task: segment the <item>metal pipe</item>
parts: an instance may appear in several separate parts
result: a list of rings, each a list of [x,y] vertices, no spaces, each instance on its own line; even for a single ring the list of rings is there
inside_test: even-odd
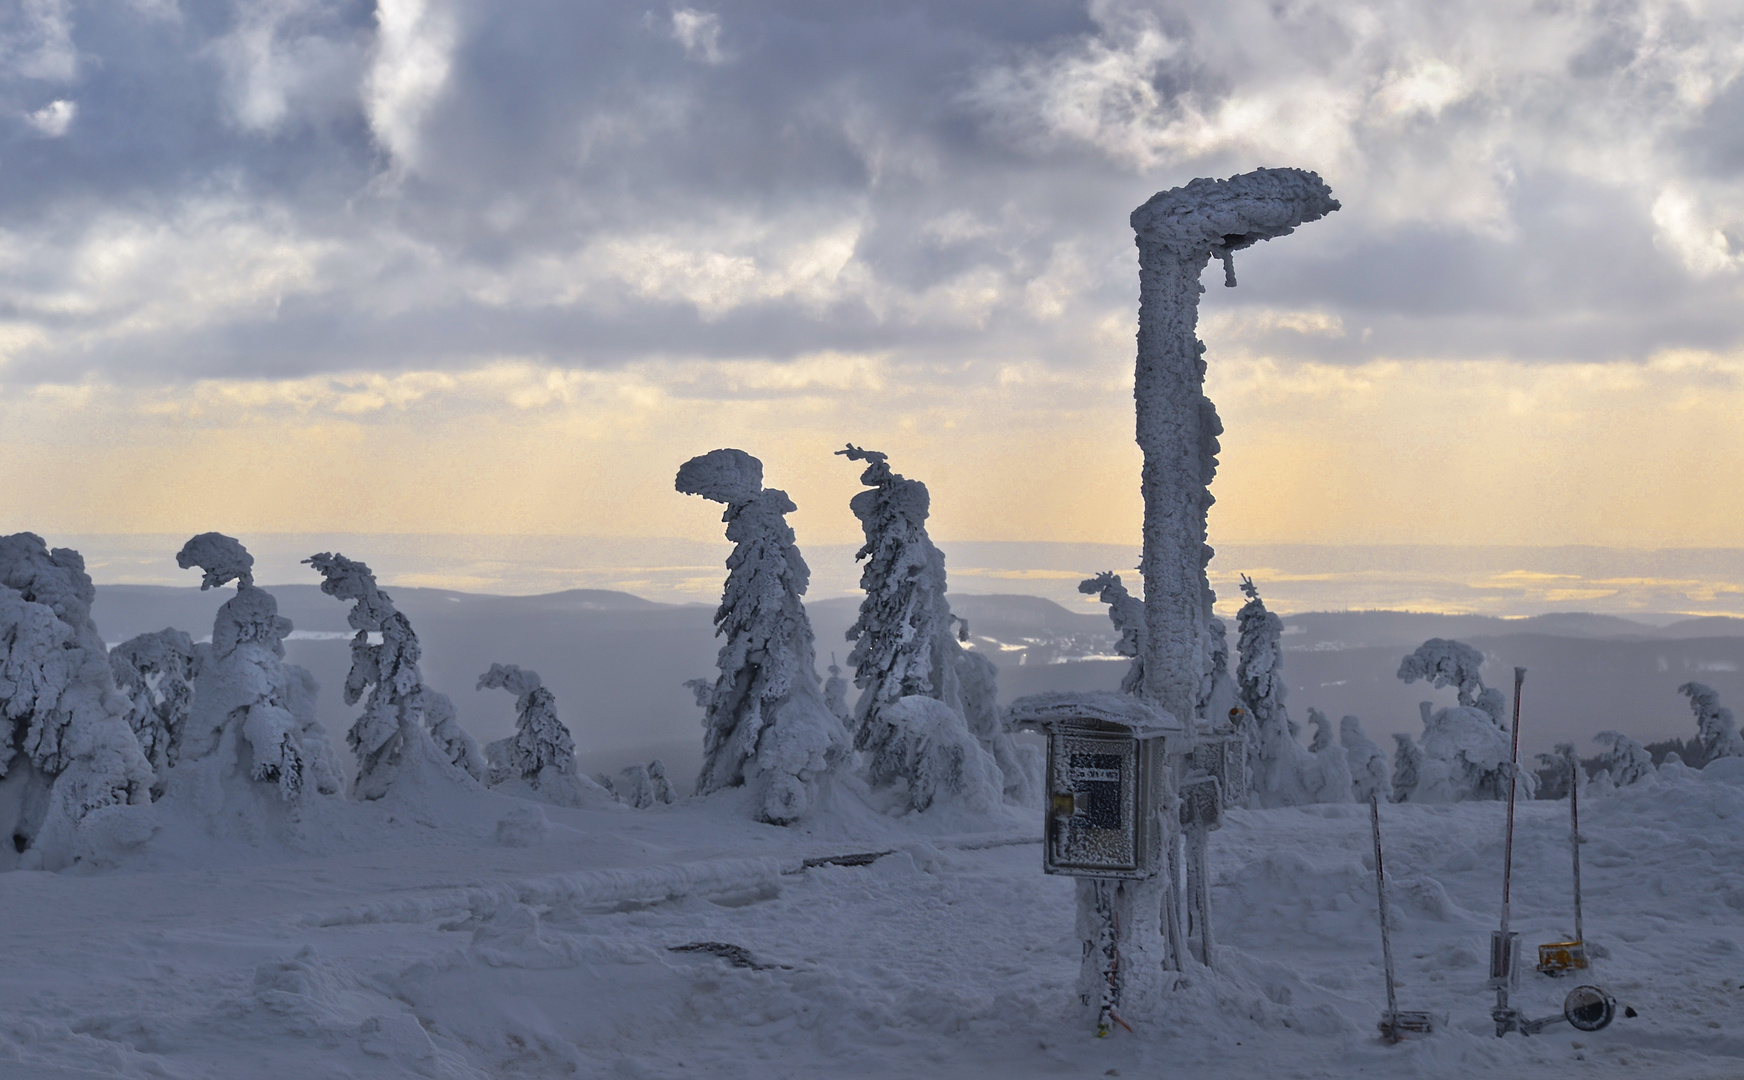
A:
[[[1497,1025],[1497,1035],[1501,1037],[1507,1030],[1519,1028],[1520,1019],[1516,1011],[1509,1007],[1509,988],[1517,974],[1516,942],[1510,931],[1512,853],[1518,780],[1518,740],[1525,667],[1516,667],[1510,753],[1509,783],[1505,832],[1503,893],[1499,931],[1492,940],[1492,976],[1496,993],[1496,1006],[1492,1013]]]
[[[1397,1016],[1397,1008],[1395,986],[1395,972],[1388,925],[1387,904],[1378,811],[1378,793],[1371,793],[1371,816],[1382,943],[1387,995],[1387,1015],[1389,1020]]]
[[[1509,930],[1510,916],[1511,870],[1516,798],[1518,782],[1518,741],[1520,721],[1522,691],[1526,668],[1516,666],[1510,757],[1509,786],[1506,820],[1503,895],[1500,928],[1505,937]]]
[[[1578,793],[1581,776],[1581,767],[1577,755],[1571,754],[1570,818],[1571,822],[1571,842],[1573,874],[1574,911],[1574,939],[1578,942],[1584,942],[1582,919],[1580,849],[1578,809]]]

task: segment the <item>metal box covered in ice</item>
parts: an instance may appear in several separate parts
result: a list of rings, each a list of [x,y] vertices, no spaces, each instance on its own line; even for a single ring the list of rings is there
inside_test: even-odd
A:
[[[1108,693],[1049,693],[1018,699],[1007,712],[1007,727],[1041,730],[1047,737],[1047,798],[1045,815],[1044,872],[1084,877],[1145,879],[1162,870],[1161,825],[1158,820],[1158,796],[1166,778],[1166,736],[1183,734],[1171,716],[1131,696]]]

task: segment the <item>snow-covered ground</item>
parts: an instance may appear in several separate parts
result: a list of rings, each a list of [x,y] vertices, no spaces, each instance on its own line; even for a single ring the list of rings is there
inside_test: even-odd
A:
[[[1568,1076],[1736,1077],[1744,1074],[1744,765],[1672,773],[1583,804],[1587,935],[1604,953],[1590,976],[1638,1014],[1591,1035],[1560,1026],[1534,1038],[1494,1037],[1485,953],[1498,908],[1503,807],[1498,803],[1382,807],[1404,1007],[1447,1014],[1447,1030],[1394,1047],[1378,1042],[1374,1025],[1384,1000],[1366,807],[1349,805],[1232,813],[1213,843],[1219,972],[1192,971],[1157,1015],[1129,1017],[1137,1031],[1096,1040],[1071,1000],[1078,959],[1070,881],[1041,874],[1035,812],[1010,810],[996,819],[882,817],[839,790],[810,824],[791,829],[753,824],[739,791],[647,810],[550,808],[459,786],[361,804],[335,800],[305,831],[321,838],[300,852],[265,835],[214,841],[204,824],[161,804],[162,828],[150,843],[110,870],[0,873],[0,1077],[51,1080],[75,1077],[405,1077]],[[1566,803],[1522,804],[1516,854],[1515,924],[1530,947],[1569,932]],[[1554,1013],[1569,983],[1530,974],[1520,997],[1532,1015]],[[891,850],[869,865],[805,865],[805,859]]]

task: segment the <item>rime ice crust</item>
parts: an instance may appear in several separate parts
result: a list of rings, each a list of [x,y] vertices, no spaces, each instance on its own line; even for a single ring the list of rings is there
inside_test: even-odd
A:
[[[364,800],[383,797],[404,770],[434,766],[459,781],[476,780],[483,775],[484,763],[475,741],[458,725],[452,704],[445,695],[425,687],[418,665],[421,649],[410,623],[378,586],[368,565],[336,553],[320,553],[303,560],[323,576],[321,591],[338,599],[354,602],[347,623],[358,632],[351,642],[352,663],[343,692],[346,704],[355,704],[369,691],[364,711],[347,734],[347,741],[357,756],[358,771],[353,783],[353,795]],[[381,633],[381,644],[370,644],[369,633]]]
[[[1279,237],[1340,207],[1317,174],[1293,169],[1262,169],[1223,180],[1199,179],[1154,196],[1130,215],[1140,255],[1140,306],[1135,390],[1138,442],[1143,452],[1145,618],[1153,632],[1145,643],[1145,694],[1178,717],[1194,716],[1206,660],[1211,595],[1205,572],[1212,551],[1206,544],[1206,519],[1222,429],[1214,406],[1204,394],[1204,346],[1195,336],[1201,273],[1214,254],[1226,262],[1226,284],[1234,283],[1230,254],[1260,240]]]
[[[728,574],[715,620],[717,635],[726,639],[717,656],[718,676],[711,688],[703,679],[691,684],[705,713],[704,763],[695,788],[698,796],[749,783],[756,788],[757,817],[772,824],[789,824],[800,819],[817,799],[820,784],[848,752],[848,735],[826,701],[817,671],[813,632],[802,601],[810,574],[784,516],[797,508],[782,490],[762,487],[762,462],[739,449],[719,449],[689,460],[677,471],[676,490],[725,504],[726,537],[736,545],[727,562]]]

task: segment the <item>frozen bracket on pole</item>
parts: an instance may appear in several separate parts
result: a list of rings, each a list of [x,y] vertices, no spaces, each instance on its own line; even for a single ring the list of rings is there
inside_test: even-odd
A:
[[[1141,236],[1159,243],[1184,260],[1218,258],[1224,263],[1226,288],[1236,285],[1232,254],[1256,243],[1290,234],[1297,227],[1341,208],[1317,173],[1293,168],[1263,168],[1224,179],[1198,178],[1185,185],[1156,194],[1133,212],[1129,224]]]

